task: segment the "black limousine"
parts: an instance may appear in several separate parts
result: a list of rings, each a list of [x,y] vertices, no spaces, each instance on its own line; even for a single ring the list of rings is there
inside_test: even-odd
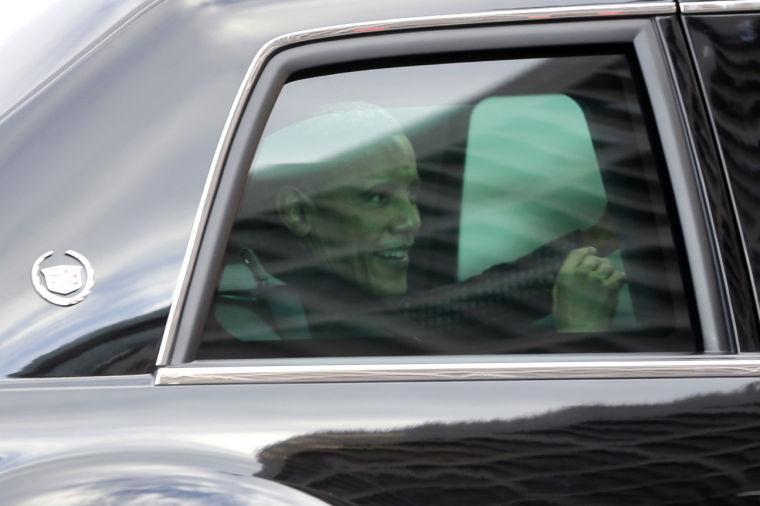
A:
[[[47,75],[0,113],[0,266],[0,505],[463,505],[756,504],[760,497],[760,234],[755,203],[760,151],[760,3],[756,0],[663,0],[618,2],[563,0],[386,0],[146,0],[104,25],[97,9],[81,23],[102,23],[85,45],[48,67]]]

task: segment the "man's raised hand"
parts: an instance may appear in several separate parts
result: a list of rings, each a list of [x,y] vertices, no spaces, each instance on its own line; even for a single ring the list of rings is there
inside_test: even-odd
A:
[[[596,256],[597,250],[593,247],[586,247],[573,250],[567,256],[560,269],[552,291],[553,299],[553,311],[558,332],[590,332],[607,330],[617,307],[619,292],[625,280],[625,274],[615,269],[610,260]]]

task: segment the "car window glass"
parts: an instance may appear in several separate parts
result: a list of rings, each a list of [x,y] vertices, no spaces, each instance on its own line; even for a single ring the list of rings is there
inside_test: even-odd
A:
[[[721,154],[730,180],[732,194],[736,204],[739,226],[754,279],[755,291],[760,287],[760,225],[758,207],[760,192],[757,181],[760,158],[760,43],[760,12],[721,16],[688,16],[686,20],[692,42],[694,46],[697,66],[705,86],[706,97],[711,108],[711,118],[715,125]],[[742,269],[727,265],[727,274],[735,284],[744,284]],[[755,347],[759,345],[756,331],[741,337],[752,339]]]
[[[373,68],[370,64],[338,73],[305,72],[284,85],[258,147],[228,244],[200,347],[199,358],[347,356],[695,350],[696,346],[678,257],[676,217],[670,212],[668,186],[632,66],[622,54],[419,63]]]
[[[471,117],[463,182],[462,209],[459,228],[458,265],[458,281],[464,281],[499,263],[514,262],[547,244],[575,231],[593,227],[604,214],[607,203],[605,191],[591,136],[582,110],[576,102],[566,94],[542,95],[500,96],[487,98],[476,105]],[[624,318],[633,318],[629,287],[625,283],[618,293],[618,303],[613,322],[620,326]],[[618,249],[607,256],[617,270],[625,271],[620,253]],[[550,150],[545,144],[546,139],[552,139]]]

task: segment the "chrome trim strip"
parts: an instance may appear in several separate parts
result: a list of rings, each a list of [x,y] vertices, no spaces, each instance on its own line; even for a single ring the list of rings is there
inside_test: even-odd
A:
[[[578,361],[496,362],[444,363],[349,364],[248,366],[205,366],[193,365],[161,368],[157,371],[155,385],[263,384],[284,383],[438,381],[527,380],[552,379],[627,379],[660,378],[717,377],[751,377],[760,376],[760,359],[695,357],[679,359],[647,360]]]
[[[274,38],[260,48],[250,65],[235,98],[228,116],[210,167],[194,222],[174,293],[156,364],[159,368],[168,364],[190,282],[189,275],[194,267],[213,199],[233,136],[244,110],[247,99],[267,60],[277,51],[295,44],[342,37],[383,33],[402,30],[487,24],[543,21],[562,19],[627,17],[674,14],[678,10],[673,0],[635,3],[618,3],[564,7],[505,10],[478,13],[445,15],[374,21],[334,26],[294,32]]]
[[[756,0],[718,0],[716,1],[685,1],[679,3],[680,10],[685,14],[695,14],[718,13],[756,11],[760,11],[760,1]]]
[[[122,390],[126,388],[139,388],[152,387],[155,383],[155,377],[150,374],[140,374],[136,375],[92,376],[52,377],[17,378],[13,377],[4,377],[0,383],[0,392],[31,389],[36,391],[47,390],[57,390],[68,389],[73,390],[117,388]]]

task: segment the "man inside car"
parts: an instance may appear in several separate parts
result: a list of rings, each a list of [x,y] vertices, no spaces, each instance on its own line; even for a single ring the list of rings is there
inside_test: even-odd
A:
[[[250,191],[259,226],[253,235],[254,249],[268,272],[283,282],[303,304],[312,337],[383,335],[453,332],[459,325],[472,331],[474,319],[486,330],[499,325],[501,333],[514,334],[538,318],[552,313],[557,332],[590,332],[608,329],[625,276],[607,259],[597,255],[597,248],[579,244],[581,235],[565,243],[562,260],[555,265],[551,283],[524,289],[509,281],[529,262],[521,261],[495,266],[472,279],[420,292],[409,290],[410,260],[422,223],[416,199],[421,185],[414,148],[398,123],[386,111],[368,104],[351,104],[271,133],[262,141],[253,169]]]

